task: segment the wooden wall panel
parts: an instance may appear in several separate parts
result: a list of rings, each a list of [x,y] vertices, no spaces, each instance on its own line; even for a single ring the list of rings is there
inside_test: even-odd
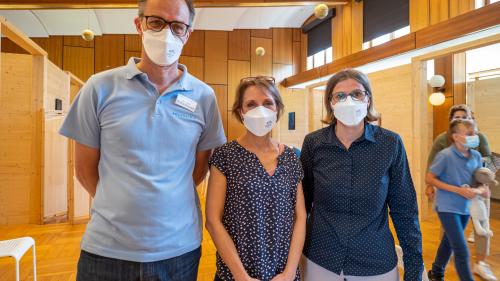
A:
[[[273,52],[272,39],[267,39],[251,37],[251,49],[254,50],[258,47],[263,47],[265,50],[265,56],[257,56],[253,50],[251,56],[251,76],[256,76],[261,75],[272,76],[272,64]]]
[[[292,29],[293,31],[293,42],[300,42],[301,40],[302,30],[299,28],[294,28]]]
[[[227,85],[227,71],[228,37],[228,33],[224,31],[205,31],[205,76],[205,82],[211,84],[223,84]]]
[[[450,18],[467,12],[475,9],[475,1],[473,0],[450,0],[449,5],[449,12]]]
[[[301,148],[305,136],[308,132],[308,111],[309,109],[307,89],[287,89],[280,92],[285,105],[285,109],[279,121],[279,141],[287,145],[292,145]],[[295,130],[288,130],[288,114],[291,112],[295,112]]]
[[[205,50],[204,45],[206,44],[205,41],[205,31],[201,30],[196,30],[191,33],[191,34],[186,44],[183,49],[182,54],[182,55],[187,56],[196,56],[201,57],[205,56]]]
[[[65,46],[64,45],[63,54],[63,69],[71,72],[83,81],[86,81],[94,72],[94,50],[95,49],[91,48]]]
[[[300,41],[301,47],[301,52],[300,50],[301,56],[301,62],[300,66],[301,72],[308,70],[307,69],[307,45],[308,43],[307,36],[306,34],[302,34],[301,37],[301,43]],[[335,46],[331,45],[333,46],[333,50],[335,50]],[[334,57],[335,59],[335,56]]]
[[[86,41],[80,36],[64,36],[63,45],[65,46],[84,47],[89,48],[93,48],[94,46],[95,40],[90,41]]]
[[[187,67],[189,73],[196,77],[197,78],[203,81],[204,79],[204,59],[200,57],[181,56],[179,62]]]
[[[125,64],[124,56],[125,44],[125,39],[124,35],[116,34],[107,34],[109,35],[97,36],[95,38],[95,73],[107,70],[121,66]]]
[[[308,103],[309,107],[308,118],[309,116],[308,128],[309,132],[315,131],[324,127],[326,125],[320,121],[324,118],[325,110],[323,100],[324,94],[324,90],[317,90],[311,89],[308,94]]]
[[[24,54],[28,54],[28,52],[18,45],[8,38],[2,38],[1,41],[1,52],[6,53]]]
[[[352,28],[351,35],[351,54],[362,50],[363,40],[363,2],[353,2],[352,5],[352,14],[351,21]]]
[[[234,140],[243,135],[246,131],[246,129],[243,124],[242,124],[234,117],[230,111],[228,111],[228,133],[227,137],[228,141],[230,141]]]
[[[217,98],[217,102],[222,121],[224,127],[224,131],[226,136],[228,135],[228,119],[227,121],[228,116],[227,101],[227,86],[223,85],[216,85],[210,84],[210,85],[214,90],[215,94]]]
[[[410,13],[409,17],[410,23],[410,32],[414,32],[423,28],[427,27],[429,24],[429,7],[430,5],[429,0],[409,0],[410,8]]]
[[[433,107],[433,139],[434,139],[440,134],[447,131],[449,124],[448,118],[449,110],[453,105],[453,97],[451,96],[447,96],[443,105]]]
[[[336,10],[336,15],[332,20],[332,40],[333,54],[333,58],[337,59],[342,57],[346,55],[343,46],[344,36],[343,29],[344,31],[343,11],[344,11],[343,7],[337,7]]]
[[[35,43],[46,51],[47,51],[47,46],[49,38],[47,37],[40,37],[36,38],[31,38]]]
[[[240,29],[242,30],[235,30],[228,33],[228,60],[241,60],[250,61],[250,30]]]
[[[434,123],[433,122],[434,131],[433,136],[434,138],[441,133],[447,131],[448,125],[449,124],[448,117],[448,112],[450,107],[454,105],[453,92],[453,59],[452,55],[447,55],[434,59],[434,73],[441,75],[445,78],[444,93],[446,97],[445,103],[439,106],[434,106],[433,109],[434,113],[433,117]]]
[[[301,43],[299,42],[293,42],[292,51],[292,57],[293,71],[293,75],[300,73],[301,71],[302,58],[301,53]]]
[[[125,64],[129,62],[127,61],[132,57],[140,58],[141,56],[141,52],[129,51],[125,51],[124,54],[124,60]]]
[[[286,28],[274,28],[273,31],[273,63],[288,64],[293,64],[292,48],[292,44],[293,38],[292,29]]]
[[[129,51],[140,52],[142,51],[142,45],[141,36],[138,34],[126,34],[124,40],[124,47],[125,51]]]
[[[382,115],[382,127],[394,131],[400,135],[405,146],[410,164],[413,158],[412,152],[413,132],[413,113],[410,109],[413,107],[412,88],[412,69],[410,64],[400,66],[368,74],[372,87],[375,109]],[[398,93],[398,99],[393,98],[394,92]]]
[[[466,53],[464,52],[453,54],[453,82],[452,80],[453,86],[453,90],[454,104],[466,104],[466,71]]]
[[[227,106],[228,110],[231,110],[233,105],[236,92],[238,86],[242,78],[250,76],[251,70],[250,62],[246,61],[229,60],[228,63],[228,104]]]
[[[431,0],[430,3],[430,25],[432,25],[448,19],[450,18],[449,4],[449,0]],[[451,0],[454,1],[459,1],[457,0]]]
[[[62,69],[63,67],[63,36],[50,36],[48,40],[46,45],[47,49],[44,49],[47,51],[49,60],[51,61],[60,68]]]
[[[70,76],[65,72],[58,68],[54,63],[48,62],[47,67],[47,90],[45,94],[44,101],[44,108],[46,113],[55,113],[55,98],[62,100],[62,112],[68,112],[70,105],[70,98],[69,94],[70,90]]]
[[[265,38],[272,39],[273,37],[273,30],[271,29],[252,29],[251,32],[251,37]]]
[[[0,224],[16,224],[39,223],[40,213],[40,187],[32,184],[35,182],[36,173],[33,169],[33,163],[38,152],[33,151],[36,141],[33,128],[37,115],[32,112],[32,106],[36,99],[32,92],[33,84],[32,57],[28,55],[1,53],[0,94],[0,156]]]

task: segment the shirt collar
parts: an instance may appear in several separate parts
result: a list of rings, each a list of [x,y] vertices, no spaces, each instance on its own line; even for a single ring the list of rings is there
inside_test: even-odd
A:
[[[374,135],[375,126],[369,123],[365,122],[364,134],[354,142],[361,142],[365,140],[372,142],[376,142]],[[325,132],[327,133],[326,139],[326,143],[334,144],[343,147],[343,146],[337,137],[335,131],[336,123],[332,124],[332,126],[331,124]]]
[[[454,144],[451,144],[451,150],[458,156],[465,159],[470,159],[468,158],[461,153],[456,147]]]
[[[188,83],[188,73],[187,68],[185,65],[178,63],[178,67],[182,72],[181,76],[174,84],[170,86],[168,90],[169,92],[179,90],[187,91],[191,90],[190,83]],[[129,81],[138,75],[145,75],[147,78],[147,74],[139,70],[136,64],[140,62],[140,58],[131,57],[128,62],[126,66],[126,77]]]

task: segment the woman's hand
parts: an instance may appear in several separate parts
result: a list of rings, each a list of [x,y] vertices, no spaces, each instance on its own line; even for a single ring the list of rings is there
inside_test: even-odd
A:
[[[261,281],[258,279],[250,277],[247,273],[246,276],[242,278],[235,278],[235,281]]]
[[[429,200],[433,201],[435,196],[435,190],[433,186],[429,185],[426,186],[425,194],[428,198]]]
[[[475,189],[468,187],[457,187],[457,194],[458,194],[467,199],[473,199],[477,194],[478,196],[478,191]]]
[[[295,273],[293,274],[288,274],[284,272],[275,276],[271,281],[294,281],[295,279]]]

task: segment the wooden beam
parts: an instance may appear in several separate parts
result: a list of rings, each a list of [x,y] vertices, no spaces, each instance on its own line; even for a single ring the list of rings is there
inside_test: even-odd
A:
[[[452,18],[448,20],[432,25],[420,30],[416,31],[417,48],[421,48],[427,46],[436,44],[457,38],[467,34],[500,24],[500,1]]]
[[[331,63],[300,73],[299,74],[285,79],[282,83],[283,86],[288,87],[323,77],[337,72],[342,69],[355,67],[364,65],[371,62],[406,52],[413,50],[415,47],[415,34],[412,33],[378,46],[355,53],[335,60]]]
[[[468,34],[489,28],[495,26],[500,25],[500,1],[478,9],[455,17],[431,26],[424,28],[400,38],[390,41],[384,44],[337,59],[330,63],[314,69],[308,70],[287,78],[283,80],[281,84],[286,87],[290,87],[332,74],[344,68],[361,66],[369,63],[403,53],[433,45],[464,36]]]
[[[62,0],[0,0],[0,9],[64,9],[75,8],[79,9],[84,8],[137,8],[137,0],[76,0],[72,1]],[[214,0],[210,1],[206,0],[193,0],[194,6],[198,8],[207,7],[265,7],[288,6],[308,6],[323,3],[329,6],[340,5],[346,4],[348,0],[307,1],[299,0],[248,0],[244,1],[224,0]]]
[[[36,55],[47,56],[47,52],[39,46],[32,40],[16,27],[9,22],[4,18],[0,17],[0,33],[5,36],[25,50],[32,55]]]

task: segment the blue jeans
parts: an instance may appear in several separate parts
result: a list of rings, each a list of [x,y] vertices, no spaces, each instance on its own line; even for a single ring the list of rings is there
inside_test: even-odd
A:
[[[201,246],[200,248],[177,257],[159,261],[142,263],[122,260],[105,257],[82,251],[80,257],[78,264],[77,281],[196,281],[199,262],[201,255]]]
[[[464,231],[469,220],[469,215],[462,215],[454,213],[438,212],[438,215],[444,230],[444,234],[437,252],[432,268],[433,273],[438,276],[444,276],[445,269],[453,251],[455,262],[455,268],[461,281],[470,281],[474,280],[470,267],[469,260],[470,254],[465,240]]]

